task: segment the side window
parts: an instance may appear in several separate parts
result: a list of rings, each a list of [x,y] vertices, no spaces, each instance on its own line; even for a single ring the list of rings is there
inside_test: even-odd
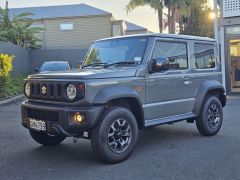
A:
[[[187,49],[187,45],[186,43],[178,42],[157,41],[156,41],[152,56],[152,59],[159,58],[168,58],[169,60],[169,69],[172,70],[183,70],[188,68],[188,62]]]
[[[216,46],[209,44],[199,43],[195,43],[194,47],[195,57],[195,68],[198,69],[204,69],[215,68],[216,64],[216,59],[214,55],[214,47]]]

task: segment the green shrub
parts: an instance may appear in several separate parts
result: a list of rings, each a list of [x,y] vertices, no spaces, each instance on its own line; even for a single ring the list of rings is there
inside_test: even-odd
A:
[[[22,75],[20,76],[15,76],[8,78],[1,84],[0,91],[0,97],[5,98],[6,98],[22,94],[23,92],[23,87],[24,79],[27,77]]]
[[[7,54],[0,54],[0,97],[5,96],[5,88],[9,86],[8,85],[10,81],[10,73],[13,67],[12,64],[12,62],[14,58],[14,56],[11,56]]]
[[[11,71],[13,67],[12,62],[14,60],[14,56],[11,56],[7,54],[0,54],[0,78],[3,80],[9,77]]]

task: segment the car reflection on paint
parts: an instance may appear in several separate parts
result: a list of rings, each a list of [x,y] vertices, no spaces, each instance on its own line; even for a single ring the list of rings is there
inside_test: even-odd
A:
[[[66,71],[71,69],[70,66],[70,64],[66,61],[47,61],[49,62],[44,62],[39,69],[37,68],[35,68],[35,72],[40,73],[42,73],[54,71]]]

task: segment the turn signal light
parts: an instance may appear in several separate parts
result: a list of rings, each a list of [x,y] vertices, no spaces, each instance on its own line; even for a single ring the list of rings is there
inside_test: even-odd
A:
[[[74,121],[79,124],[83,122],[84,118],[84,116],[79,113],[75,113],[74,116]]]
[[[84,84],[79,84],[79,86],[78,86],[80,91],[83,91],[84,89]]]

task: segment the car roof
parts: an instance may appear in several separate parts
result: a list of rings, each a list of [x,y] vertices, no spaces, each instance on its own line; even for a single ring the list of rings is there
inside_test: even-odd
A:
[[[191,40],[195,40],[202,41],[215,42],[215,39],[214,39],[207,37],[194,36],[188,35],[171,34],[152,33],[147,33],[149,34],[143,34],[129,35],[114,37],[101,39],[96,41],[98,41],[114,39],[129,37],[129,38],[132,37],[151,37],[168,38],[180,39]]]

